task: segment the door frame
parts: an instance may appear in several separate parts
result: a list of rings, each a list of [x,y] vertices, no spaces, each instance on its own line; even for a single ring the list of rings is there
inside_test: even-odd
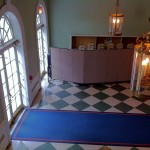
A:
[[[7,113],[5,108],[5,104],[3,98],[4,100],[4,96],[2,90],[3,92],[3,88],[1,84],[0,85],[0,109],[2,109],[3,120],[0,124],[0,149],[6,149],[6,148],[10,142],[11,141],[10,136],[10,129],[7,117]],[[1,79],[1,75],[0,78],[0,83],[2,83]]]
[[[9,3],[5,5],[1,8],[0,13],[0,17],[1,17],[6,14],[6,15],[11,16],[11,20],[10,20],[12,27],[12,28],[14,31],[15,38],[19,40],[20,42],[17,48],[17,50],[21,53],[23,61],[23,64],[25,72],[25,83],[27,99],[28,100],[26,104],[26,106],[29,106],[30,107],[32,103],[33,99],[32,98],[32,93],[29,77],[29,72],[27,52],[26,42],[25,35],[24,25],[21,17],[16,7],[14,6],[10,3]]]

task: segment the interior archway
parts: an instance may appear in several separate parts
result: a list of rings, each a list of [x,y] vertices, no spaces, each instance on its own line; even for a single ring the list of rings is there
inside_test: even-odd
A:
[[[47,71],[47,61],[48,45],[48,41],[47,24],[47,17],[46,8],[43,2],[43,1],[40,0],[37,5],[36,12],[36,25],[37,37],[38,49],[39,65],[40,69],[40,73],[41,77],[43,77]]]

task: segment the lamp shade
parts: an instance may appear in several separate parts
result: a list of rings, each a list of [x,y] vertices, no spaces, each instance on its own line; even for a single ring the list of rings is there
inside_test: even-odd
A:
[[[115,36],[119,35],[117,36],[122,35],[122,28],[124,19],[124,15],[122,14],[110,14],[109,19],[109,35],[117,35]]]

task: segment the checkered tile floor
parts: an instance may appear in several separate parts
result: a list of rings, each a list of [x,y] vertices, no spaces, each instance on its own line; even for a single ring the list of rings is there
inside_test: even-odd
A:
[[[43,99],[38,104],[33,106],[33,108],[47,109],[66,110],[87,111],[108,112],[131,113],[135,113],[150,114],[150,101],[149,97],[135,97],[129,88],[129,83],[123,83],[115,84],[117,83],[103,85],[99,84],[95,85],[82,85],[71,83],[64,83],[57,80],[53,80],[43,92]],[[58,143],[46,143],[40,142],[12,141],[13,149],[14,150],[69,150],[150,150],[150,148],[134,147],[107,146],[99,145],[76,144]],[[150,91],[145,90],[141,93],[150,95]],[[46,86],[48,80],[44,80],[44,85]]]

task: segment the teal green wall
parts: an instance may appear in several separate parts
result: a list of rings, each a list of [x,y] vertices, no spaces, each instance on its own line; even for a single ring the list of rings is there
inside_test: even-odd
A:
[[[109,26],[108,22],[109,14],[115,6],[116,1],[114,0],[51,0],[49,4],[49,9],[50,31],[50,42],[52,47],[57,47],[70,48],[70,35],[73,34],[100,35],[108,35],[108,26]],[[150,29],[150,23],[148,19],[149,19],[150,15],[150,0],[120,0],[120,7],[123,11],[125,15],[124,23],[123,28],[123,35],[129,35],[131,36],[140,35],[144,32],[148,32]]]
[[[109,14],[114,7],[115,9],[115,0],[44,0],[48,9],[49,28],[50,36],[49,35],[50,42],[50,46],[54,47],[69,48],[71,43],[70,39],[72,34],[100,35],[108,35],[108,22]],[[17,8],[22,18],[24,24],[27,46],[27,52],[29,67],[29,74],[34,77],[39,72],[38,67],[37,43],[36,39],[35,18],[35,13],[36,7],[38,0],[12,0],[12,4]],[[141,0],[120,0],[120,6],[124,12],[125,16],[124,24],[123,29],[123,35],[129,35],[133,36],[136,35],[140,35],[144,32],[148,32],[150,29],[150,23],[148,20],[150,12],[150,0],[144,0],[144,2]],[[0,0],[0,6],[4,1],[5,0]]]

